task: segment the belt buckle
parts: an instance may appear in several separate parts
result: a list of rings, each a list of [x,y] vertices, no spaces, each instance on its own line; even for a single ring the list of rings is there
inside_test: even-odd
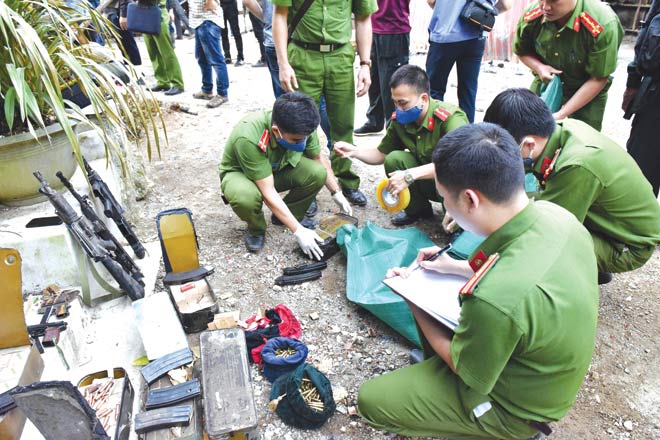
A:
[[[330,44],[320,44],[319,47],[319,52],[326,53],[331,52],[332,49],[332,45]]]

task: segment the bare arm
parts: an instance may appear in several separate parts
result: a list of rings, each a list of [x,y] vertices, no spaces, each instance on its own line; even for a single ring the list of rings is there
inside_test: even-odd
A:
[[[262,195],[265,203],[273,213],[292,233],[296,231],[300,225],[274,187],[274,179],[272,175],[268,176],[268,177],[254,181]]]
[[[341,188],[331,167],[331,164],[328,158],[325,154],[320,154],[313,159],[323,165],[327,172],[325,187],[333,194],[341,190]]]
[[[372,40],[372,30],[370,16],[366,15],[367,16],[360,16],[355,18],[357,50],[360,60],[369,60],[370,56]],[[364,95],[368,92],[371,82],[370,71],[370,67],[366,65],[361,65],[358,73],[357,84],[357,96],[359,97]]]
[[[435,172],[435,168],[433,163],[427,164],[405,170],[398,170],[390,173],[389,178],[388,191],[395,195],[409,186],[405,181],[405,175],[408,171],[412,176],[414,180],[433,179]]]
[[[554,74],[560,74],[563,72],[556,69],[551,66],[545,64],[535,55],[520,55],[519,57],[520,61],[528,67],[534,72],[538,75],[543,82],[547,82],[551,80]]]
[[[342,158],[355,158],[365,163],[372,165],[379,165],[384,163],[385,158],[385,154],[383,153],[375,147],[365,148],[359,148],[356,146],[343,141],[339,141],[334,144],[333,150]]]
[[[584,83],[566,103],[554,115],[555,119],[560,120],[569,117],[594,99],[603,89],[607,85],[608,78],[596,78],[592,77]]]
[[[279,71],[279,78],[282,86],[286,92],[290,92],[298,88],[297,78],[293,69],[289,63],[287,50],[288,40],[288,7],[275,6],[272,25],[273,37],[275,47],[278,61]]]
[[[263,23],[264,22],[263,11],[261,7],[257,1],[255,0],[243,0],[243,5],[254,15]]]

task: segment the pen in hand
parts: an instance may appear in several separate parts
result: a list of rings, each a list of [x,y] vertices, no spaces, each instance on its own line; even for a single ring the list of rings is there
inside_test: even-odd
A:
[[[452,247],[451,243],[449,243],[437,252],[427,259],[422,261],[434,261],[440,257],[442,255],[451,249]],[[422,267],[420,263],[414,268],[413,268],[411,272],[416,270]]]

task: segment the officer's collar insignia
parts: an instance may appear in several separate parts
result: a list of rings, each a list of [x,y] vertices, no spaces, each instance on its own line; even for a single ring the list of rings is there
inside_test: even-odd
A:
[[[524,15],[523,20],[527,23],[536,19],[543,15],[543,13],[540,7],[538,7],[529,11]]]
[[[473,271],[476,272],[480,269],[484,262],[486,262],[487,258],[488,258],[486,254],[485,254],[483,250],[479,250],[475,255],[469,262],[469,264]]]
[[[577,16],[576,16],[572,27],[575,32],[579,32],[580,30],[580,15],[579,15]]]
[[[438,108],[434,111],[434,115],[444,122],[446,121],[451,114],[451,112],[447,111],[449,110]]]
[[[477,260],[481,262],[479,269],[475,271],[475,273],[467,282],[461,289],[459,293],[461,295],[470,295],[473,293],[474,289],[479,282],[495,264],[499,257],[499,253],[495,253],[486,259],[485,258],[485,254],[480,250],[478,254],[470,262],[471,267],[474,269],[473,263],[477,257],[483,256],[484,260]]]
[[[264,153],[266,152],[270,137],[269,129],[265,129],[257,145]]]
[[[586,12],[583,12],[578,15],[580,20],[587,28],[587,30],[591,33],[594,38],[597,37],[603,31],[603,27],[592,17]]]
[[[543,160],[541,168],[542,184],[544,184],[547,179],[553,171],[556,162],[558,158],[562,148],[556,149],[556,151],[552,159],[546,157]]]
[[[428,119],[427,126],[429,131],[433,131],[434,130],[435,122],[433,118],[433,116],[429,116]]]

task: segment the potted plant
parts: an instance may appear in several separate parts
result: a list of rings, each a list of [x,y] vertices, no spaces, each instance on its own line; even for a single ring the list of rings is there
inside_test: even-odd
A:
[[[129,86],[108,67],[108,54],[89,38],[93,31],[106,36],[105,42],[115,42],[113,26],[83,0],[73,8],[64,0],[2,0],[0,4],[0,203],[14,205],[27,204],[37,196],[38,183],[31,174],[39,168],[54,188],[60,186],[59,180],[54,177],[55,171],[61,170],[70,177],[80,161],[80,148],[74,128],[76,124],[85,123],[97,131],[105,143],[107,154],[116,154],[123,166],[123,158],[113,133],[122,132],[137,137],[142,130],[146,133],[147,151],[150,159],[152,148],[150,132],[159,151],[158,125],[153,115],[160,114],[156,101],[139,87]],[[85,113],[72,101],[63,99],[63,92],[74,88],[85,94],[91,105]]]

